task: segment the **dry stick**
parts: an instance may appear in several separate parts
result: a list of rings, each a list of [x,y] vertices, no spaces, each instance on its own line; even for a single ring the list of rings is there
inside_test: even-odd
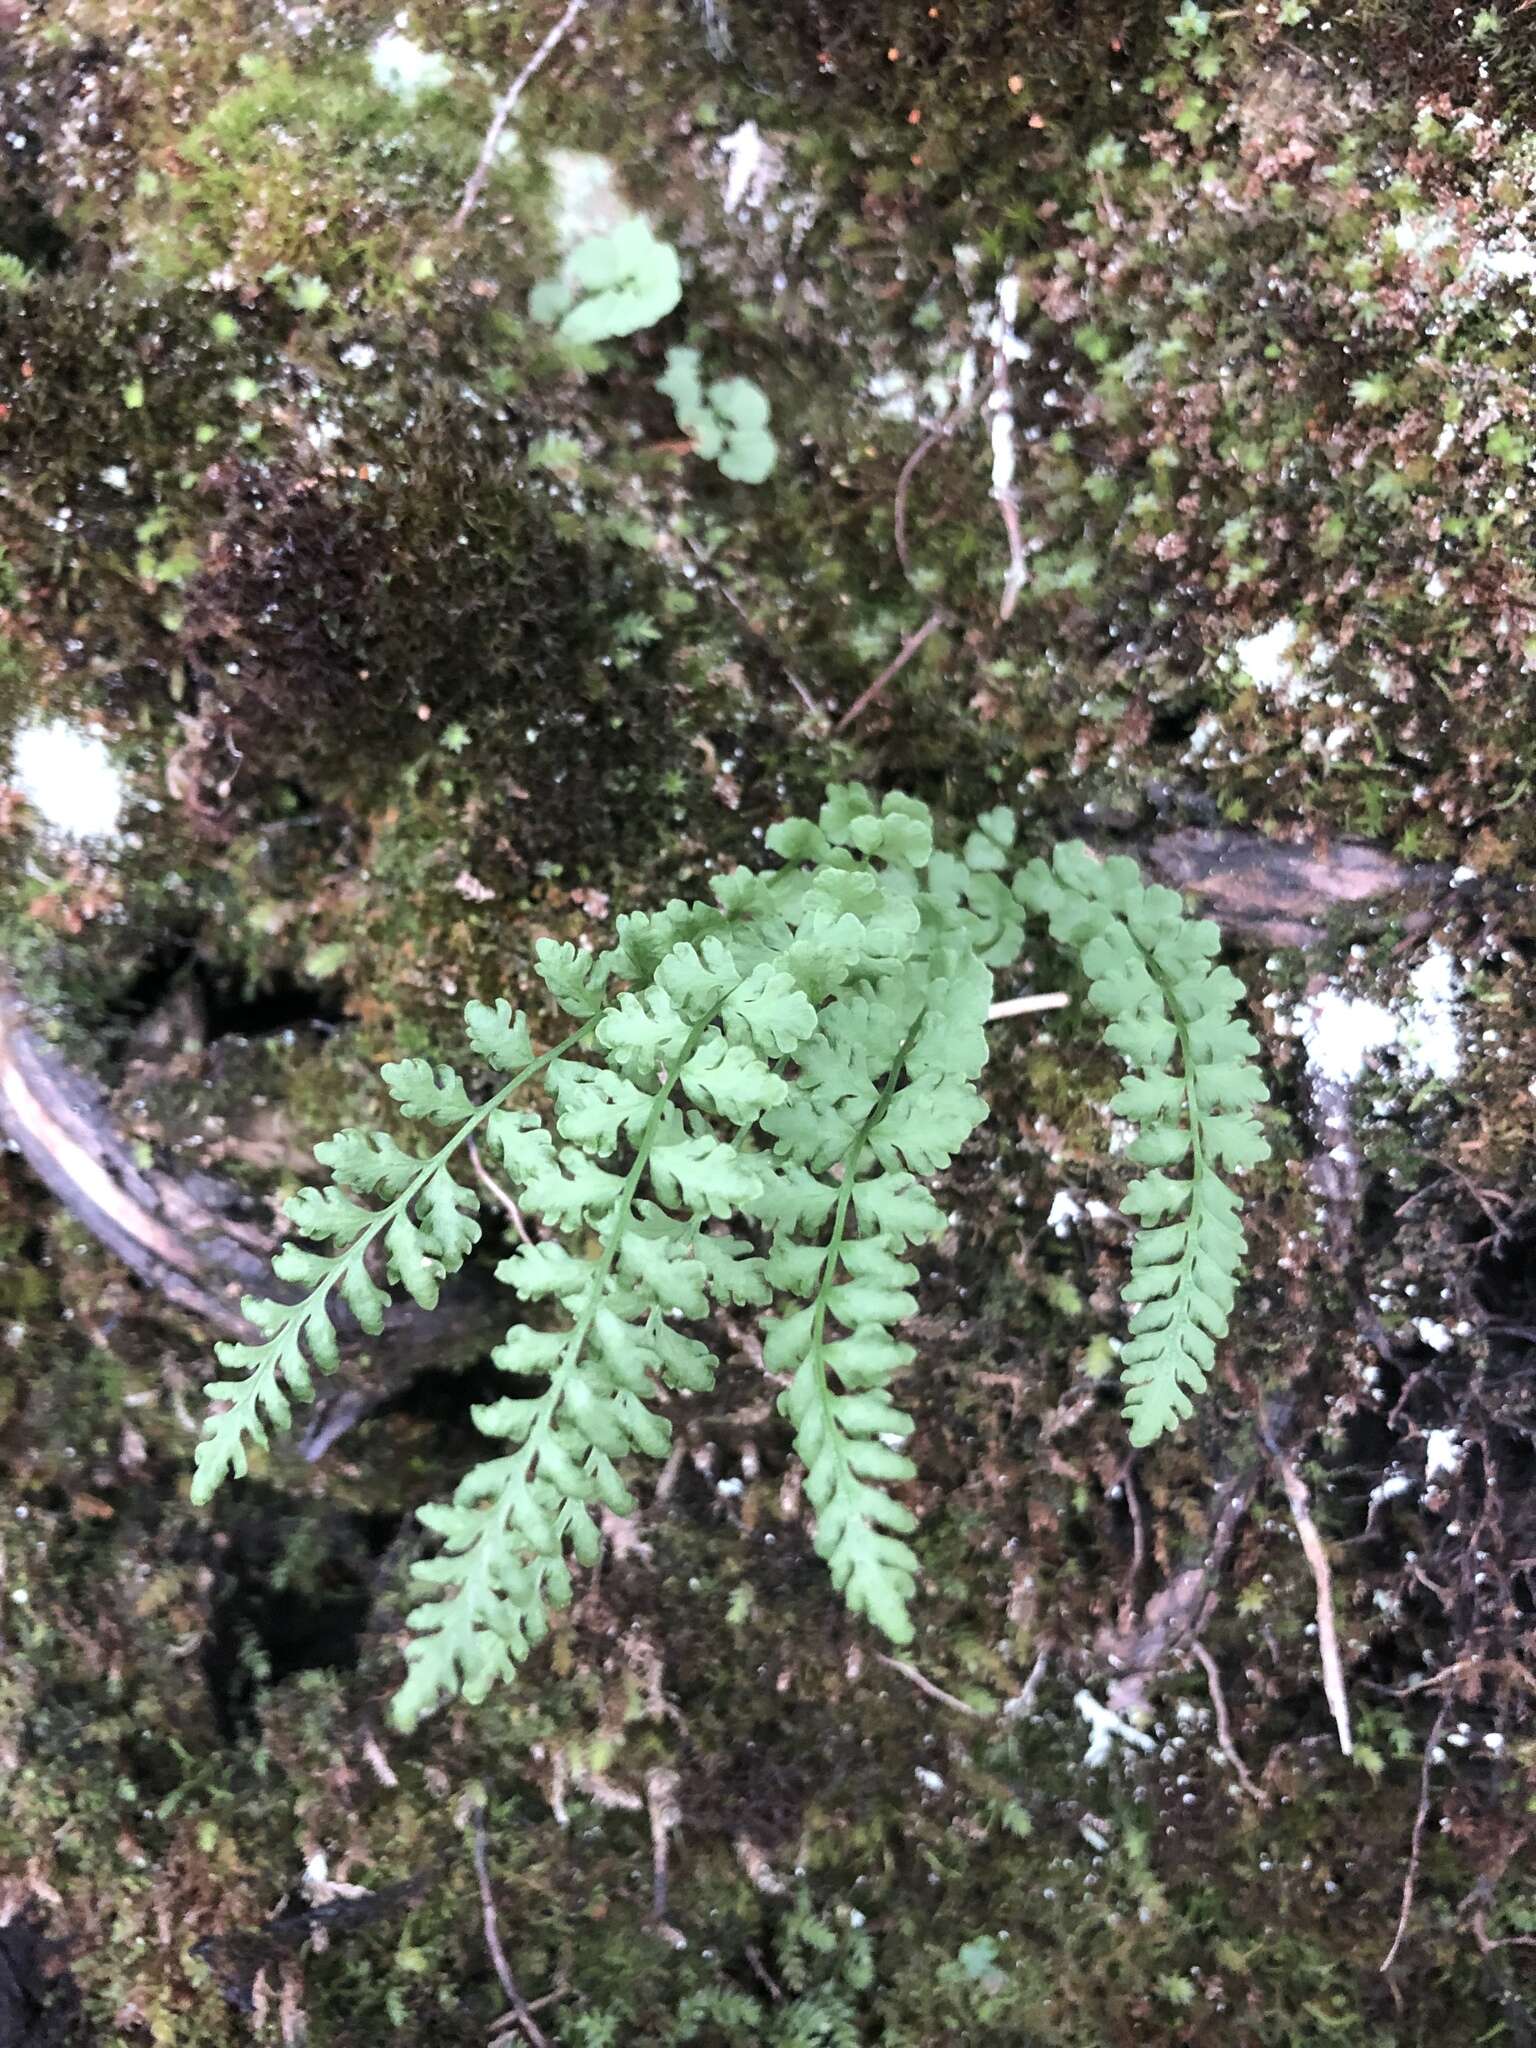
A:
[[[1125,1462],[1119,1478],[1132,1524],[1133,1538],[1132,1556],[1121,1601],[1121,1627],[1125,1628],[1134,1610],[1134,1594],[1145,1560],[1147,1547],[1145,1521],[1140,1496],[1135,1484],[1136,1453],[1132,1452]]]
[[[993,375],[989,409],[993,417],[992,436],[994,463],[992,496],[1003,519],[1009,550],[1009,566],[998,611],[999,622],[1010,621],[1027,574],[1019,509],[1019,494],[1013,478],[1016,449],[1016,423],[1006,347],[1011,327],[1010,314],[1004,309],[1003,292],[999,287],[999,313],[994,326]],[[1004,452],[1006,443],[1006,473],[1000,466]]]
[[[1223,1756],[1233,1768],[1244,1790],[1257,1801],[1262,1802],[1262,1794],[1243,1761],[1236,1747],[1225,1695],[1217,1665],[1202,1641],[1197,1638],[1191,1643],[1191,1652],[1205,1671],[1216,1724],[1218,1746]]]
[[[843,714],[833,727],[834,734],[840,733],[882,692],[885,687],[913,658],[934,632],[948,621],[949,614],[942,608],[935,610],[919,629],[907,638],[893,660]]]
[[[901,1674],[921,1691],[941,1704],[968,1716],[984,1719],[993,1718],[986,1711],[975,1707],[939,1687],[912,1663],[877,1651],[879,1661]]]
[[[488,1866],[485,1809],[480,1806],[474,1813],[472,1843],[474,1866],[482,1905],[485,1940],[496,1975],[516,2021],[531,2048],[550,2048],[549,2040],[535,2022],[513,1976],[501,1943]]]
[[[531,1246],[534,1241],[527,1228],[517,1204],[511,1195],[484,1167],[475,1139],[472,1135],[467,1142],[467,1152],[473,1172],[490,1195],[507,1214],[523,1244]]]
[[[1072,1000],[1066,992],[1053,992],[1005,999],[992,1005],[987,1012],[986,1022],[990,1022],[1017,1016],[1035,1014],[1065,1007]]]
[[[738,615],[749,632],[768,649],[783,675],[815,718],[823,725],[829,724],[829,715],[824,707],[817,702],[801,679],[787,665],[762,628],[753,621],[744,605],[701,547],[690,537],[685,537],[685,544],[717,592]]]
[[[490,2032],[490,2048],[503,2048],[510,2036],[508,2031],[520,2026],[519,2016],[514,2012],[508,2011],[492,2022]],[[527,2002],[526,2008],[527,2014],[534,2014],[553,2004],[560,2002],[567,1993],[563,1978],[557,1981],[556,1988],[534,2000]]]
[[[1346,1757],[1353,1754],[1349,1709],[1334,1615],[1331,1570],[1327,1552],[1310,1512],[1310,1493],[1289,1455],[1276,1447],[1273,1454],[1316,1588],[1316,1617],[1325,1691],[1334,1719],[1342,1752]]]
[[[1022,1691],[1004,1704],[1001,1710],[1002,1719],[1010,1720],[1025,1717],[1031,1712],[1048,1667],[1050,1651],[1043,1647],[1038,1653]]]
[[[681,1823],[682,1816],[678,1796],[680,1781],[676,1771],[663,1767],[651,1771],[646,1778],[646,1808],[652,1839],[652,1921],[656,1930],[676,1948],[687,1947],[686,1938],[668,1923],[668,1871],[670,1835]]]
[[[894,524],[895,542],[901,566],[910,579],[912,574],[907,543],[906,522],[907,497],[917,468],[933,449],[954,435],[973,413],[980,397],[979,390],[975,391],[922,439],[907,458],[899,475],[894,498]]]
[[[1471,1927],[1480,1953],[1488,1955],[1500,1949],[1514,1946],[1536,1947],[1536,1936],[1522,1935],[1494,1938],[1487,1935],[1487,1907],[1479,1907],[1472,1916]]]
[[[765,1968],[760,1952],[754,1946],[747,1944],[744,1951],[749,1965],[758,1979],[765,1987],[775,2003],[782,2003],[784,1993]]]
[[[1409,1862],[1403,1888],[1399,1917],[1392,1945],[1379,1968],[1383,1974],[1389,1971],[1405,1938],[1410,1920],[1429,1804],[1430,1779],[1436,1746],[1451,1709],[1451,1702],[1442,1702],[1425,1747],[1421,1773],[1420,1794],[1411,1837]]]
[[[569,0],[567,7],[519,74],[497,102],[476,164],[467,183],[451,224],[451,231],[456,233],[462,230],[483,192],[506,124],[524,90],[558,45],[586,4],[586,0]]]

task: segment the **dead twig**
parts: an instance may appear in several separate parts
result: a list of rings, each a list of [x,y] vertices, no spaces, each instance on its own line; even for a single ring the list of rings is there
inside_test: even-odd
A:
[[[1235,1772],[1244,1790],[1258,1802],[1262,1803],[1263,1794],[1246,1767],[1235,1745],[1228,1707],[1218,1667],[1202,1641],[1197,1638],[1191,1643],[1191,1653],[1201,1665],[1206,1677],[1215,1719],[1219,1751]]]
[[[1145,1517],[1140,1496],[1135,1483],[1135,1453],[1126,1459],[1119,1476],[1119,1482],[1125,1498],[1132,1526],[1132,1556],[1121,1595],[1120,1626],[1122,1630],[1128,1629],[1134,1610],[1135,1594],[1147,1553]]]
[[[684,543],[716,592],[736,613],[749,633],[765,647],[782,674],[811,713],[823,727],[830,723],[830,714],[818,703],[802,680],[786,663],[766,633],[751,617],[746,607],[727,581],[714,566],[708,554],[691,537],[685,536]]]
[[[1066,992],[1053,992],[1005,999],[994,1004],[988,1009],[986,1021],[991,1022],[1017,1016],[1042,1013],[1064,1007],[1072,1000]]]
[[[1216,1586],[1258,1483],[1261,1467],[1256,1461],[1220,1484],[1204,1545],[1148,1598],[1135,1628],[1102,1631],[1094,1644],[1100,1658],[1116,1674],[1109,1687],[1108,1706],[1128,1719],[1147,1710],[1149,1688],[1159,1674],[1204,1628]]]
[[[929,1679],[919,1668],[907,1661],[882,1652],[876,1652],[878,1660],[904,1677],[919,1690],[939,1703],[967,1716],[984,1719],[992,1718],[985,1710],[977,1708],[946,1691]]]
[[[509,1217],[523,1245],[532,1245],[533,1241],[516,1202],[510,1193],[485,1168],[475,1138],[470,1136],[466,1147],[472,1170],[490,1195]]]
[[[1027,1717],[1033,1709],[1041,1685],[1048,1669],[1050,1652],[1043,1647],[1039,1652],[1020,1693],[1005,1703],[1001,1711],[1004,1719],[1011,1720]]]
[[[549,2040],[539,2027],[513,1976],[501,1943],[488,1865],[487,1835],[484,1808],[480,1807],[473,1812],[472,1853],[481,1903],[486,1945],[499,1983],[517,2024],[531,2048],[550,2048]]]
[[[1290,1454],[1273,1445],[1270,1451],[1285,1492],[1316,1590],[1316,1619],[1325,1693],[1333,1716],[1342,1753],[1347,1757],[1353,1753],[1349,1706],[1335,1622],[1330,1559],[1310,1511],[1310,1494]]]
[[[451,221],[451,231],[456,234],[462,230],[482,194],[494,163],[496,152],[507,123],[525,89],[563,39],[586,4],[586,0],[570,0],[565,10],[503,95],[496,102],[477,162],[466,184],[457,209]]]
[[[680,1781],[675,1770],[663,1767],[651,1770],[646,1779],[646,1807],[652,1840],[652,1925],[676,1949],[687,1947],[686,1937],[667,1921],[669,1891],[668,1874],[670,1836],[682,1819],[678,1796]]]
[[[1361,1682],[1367,1689],[1381,1697],[1402,1698],[1426,1690],[1434,1690],[1471,1674],[1463,1692],[1468,1698],[1488,1673],[1500,1673],[1536,1693],[1536,1678],[1513,1658],[1490,1658],[1472,1655],[1460,1659],[1438,1672],[1414,1678],[1397,1685],[1389,1685],[1367,1679]]]
[[[922,439],[907,458],[898,477],[893,506],[895,542],[900,564],[910,580],[912,575],[907,539],[906,511],[908,494],[917,469],[933,450],[951,437],[972,417],[981,394],[977,390],[953,409],[945,419]]]
[[[782,2003],[784,1993],[766,1969],[759,1951],[754,1946],[747,1944],[744,1952],[748,1962],[759,1982],[763,1984],[774,2003]]]
[[[1536,1936],[1520,1935],[1495,1938],[1488,1935],[1486,1923],[1486,1908],[1480,1908],[1472,1915],[1471,1928],[1480,1953],[1487,1955],[1507,1947],[1536,1947]]]
[[[1391,1969],[1406,1935],[1411,1916],[1424,1832],[1429,1808],[1430,1781],[1436,1747],[1451,1710],[1449,1701],[1442,1703],[1425,1746],[1421,1773],[1420,1794],[1411,1836],[1409,1861],[1403,1887],[1399,1916],[1392,1944],[1380,1967],[1380,1973],[1385,1974]]]
[[[936,630],[948,622],[949,613],[941,608],[932,612],[924,624],[906,639],[895,657],[833,725],[834,734],[843,732],[909,663]]]
[[[1010,555],[998,611],[999,623],[1010,621],[1027,574],[1020,510],[1020,496],[1015,479],[1017,466],[1017,429],[1008,364],[1014,342],[1013,323],[1017,313],[1018,288],[1016,279],[1007,279],[999,286],[997,315],[992,326],[993,374],[988,406],[993,459],[991,495],[1003,521]]]

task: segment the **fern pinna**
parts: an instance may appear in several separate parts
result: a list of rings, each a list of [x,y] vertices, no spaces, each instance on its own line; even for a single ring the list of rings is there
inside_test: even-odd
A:
[[[453,1069],[410,1058],[382,1070],[400,1111],[442,1137],[412,1153],[384,1134],[348,1129],[316,1150],[332,1181],[287,1203],[299,1235],[274,1262],[286,1296],[243,1304],[260,1340],[217,1347],[230,1378],[214,1382],[192,1495],[201,1503],[312,1393],[311,1370],[336,1367],[335,1303],[376,1333],[393,1286],[428,1308],[480,1238],[479,1197],[460,1167],[472,1136],[483,1142],[543,1235],[503,1259],[496,1273],[528,1309],[492,1356],[523,1390],[472,1410],[495,1453],[467,1474],[450,1501],[418,1511],[442,1547],[412,1568],[427,1597],[414,1609],[396,1718],[407,1727],[455,1693],[476,1702],[520,1663],[572,1592],[571,1566],[597,1560],[600,1508],[629,1513],[628,1461],[667,1453],[666,1391],[709,1392],[716,1362],[695,1327],[719,1304],[757,1310],[815,1515],[815,1543],[848,1603],[898,1644],[911,1639],[913,1514],[892,1491],[916,1471],[900,1446],[913,1428],[892,1390],[914,1353],[895,1333],[915,1307],[910,1249],[933,1238],[944,1221],[929,1188],[980,1120],[992,970],[1017,958],[1027,911],[1080,961],[1109,1039],[1135,1069],[1112,1106],[1141,1127],[1130,1156],[1148,1168],[1123,1205],[1139,1222],[1126,1298],[1136,1304],[1122,1360],[1133,1441],[1145,1443],[1187,1414],[1226,1326],[1244,1243],[1236,1196],[1220,1173],[1266,1156],[1251,1106],[1264,1096],[1250,1032],[1231,1015],[1242,984],[1212,961],[1218,934],[1120,857],[1102,863],[1075,844],[1010,876],[1014,821],[1005,809],[986,814],[959,854],[937,850],[923,804],[834,787],[816,820],[789,819],[766,835],[780,866],[716,877],[709,900],[619,917],[616,943],[597,953],[542,940],[536,969],[573,1028],[543,1053],[505,1000],[466,1008],[475,1061],[505,1078],[478,1104]]]

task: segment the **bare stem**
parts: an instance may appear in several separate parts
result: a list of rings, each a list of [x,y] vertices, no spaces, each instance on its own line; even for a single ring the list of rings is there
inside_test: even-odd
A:
[[[1214,1714],[1219,1750],[1234,1770],[1244,1790],[1257,1801],[1262,1801],[1262,1794],[1243,1761],[1236,1747],[1227,1703],[1218,1667],[1203,1642],[1196,1638],[1191,1644],[1191,1652],[1201,1665],[1206,1677]]]
[[[1403,1886],[1399,1916],[1392,1944],[1380,1967],[1382,1975],[1390,1970],[1406,1936],[1412,1912],[1416,1882],[1422,1851],[1423,1836],[1429,1809],[1430,1782],[1436,1746],[1451,1710],[1451,1702],[1442,1703],[1425,1746],[1421,1770],[1420,1793],[1411,1836],[1409,1862]]]
[[[1070,996],[1063,992],[1052,992],[1005,999],[992,1005],[987,1012],[987,1022],[1050,1011],[1065,1007],[1070,1001]]]
[[[523,1245],[531,1245],[534,1241],[528,1230],[518,1205],[508,1190],[499,1183],[484,1166],[476,1141],[472,1136],[467,1143],[467,1154],[473,1171],[488,1193],[508,1215]]]
[[[918,1689],[939,1703],[967,1716],[985,1719],[992,1718],[986,1712],[973,1706],[941,1688],[928,1678],[918,1667],[907,1661],[878,1651],[878,1660],[903,1676]]]
[[[726,578],[715,566],[708,554],[690,537],[685,537],[684,544],[716,591],[737,614],[748,631],[768,649],[784,677],[816,720],[825,727],[829,722],[828,712],[815,699],[801,679],[784,661],[781,654],[765,632],[754,620]]]
[[[503,1993],[530,2048],[551,2048],[548,2038],[537,2025],[512,1973],[502,1946],[488,1867],[487,1838],[484,1809],[478,1807],[473,1818],[473,1859],[481,1902],[486,1946]]]
[[[1337,1636],[1332,1591],[1331,1567],[1328,1554],[1310,1512],[1310,1493],[1289,1453],[1275,1450],[1275,1461],[1316,1589],[1316,1618],[1325,1692],[1333,1716],[1342,1753],[1348,1757],[1353,1751],[1349,1706]]]
[[[507,123],[525,89],[563,39],[586,4],[586,0],[570,0],[565,10],[503,95],[497,100],[479,155],[451,223],[451,231],[457,233],[462,230],[482,194],[494,163],[496,152]]]
[[[942,422],[925,435],[907,458],[899,475],[894,498],[894,528],[897,553],[903,569],[910,579],[912,575],[907,536],[907,498],[917,469],[932,450],[953,436],[972,415],[980,397],[979,390],[954,407]]]
[[[844,713],[833,727],[834,733],[841,733],[876,699],[890,681],[904,669],[935,631],[947,622],[949,614],[941,608],[935,610],[919,628],[904,641],[896,656]]]

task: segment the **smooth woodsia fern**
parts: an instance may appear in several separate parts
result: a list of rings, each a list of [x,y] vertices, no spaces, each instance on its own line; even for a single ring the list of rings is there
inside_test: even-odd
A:
[[[1264,1096],[1251,1034],[1231,1014],[1242,984],[1213,962],[1218,934],[1120,857],[1102,863],[1075,844],[1012,875],[1013,815],[990,811],[957,854],[936,849],[925,806],[851,786],[832,788],[817,820],[789,819],[766,835],[780,866],[716,877],[712,898],[619,917],[615,944],[595,953],[541,940],[536,969],[572,1029],[543,1053],[505,999],[465,1011],[475,1068],[504,1078],[479,1102],[453,1068],[410,1058],[382,1070],[398,1109],[426,1132],[416,1151],[379,1132],[343,1131],[316,1151],[331,1180],[286,1205],[299,1236],[274,1261],[283,1297],[243,1303],[258,1341],[222,1344],[192,1492],[200,1503],[312,1394],[312,1372],[337,1366],[337,1311],[376,1333],[394,1288],[428,1309],[480,1239],[479,1195],[463,1164],[476,1137],[542,1232],[496,1268],[523,1308],[492,1356],[512,1386],[472,1415],[495,1449],[444,1502],[418,1511],[441,1548],[412,1568],[425,1596],[414,1612],[396,1718],[407,1727],[455,1693],[475,1702],[515,1670],[600,1549],[600,1510],[630,1513],[629,1462],[668,1451],[667,1394],[709,1392],[716,1360],[698,1331],[718,1306],[756,1310],[816,1517],[815,1544],[848,1604],[898,1644],[911,1639],[914,1515],[892,1490],[915,1476],[894,1383],[915,1354],[896,1333],[916,1307],[910,1250],[936,1236],[944,1220],[929,1188],[986,1113],[979,1090],[994,969],[1018,957],[1025,911],[1038,913],[1089,978],[1089,998],[1133,1071],[1111,1106],[1140,1126],[1130,1156],[1148,1169],[1123,1204],[1138,1221],[1126,1298],[1136,1304],[1122,1361],[1133,1441],[1144,1444],[1188,1414],[1225,1328],[1245,1241],[1227,1171],[1267,1156],[1251,1107]]]

